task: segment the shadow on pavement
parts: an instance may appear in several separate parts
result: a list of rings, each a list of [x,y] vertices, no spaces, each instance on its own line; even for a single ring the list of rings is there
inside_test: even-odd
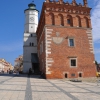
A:
[[[42,79],[44,78],[40,76],[42,75],[30,75],[30,76],[26,74],[18,74],[20,75],[14,74],[0,74],[0,76],[11,77],[21,77],[34,78],[38,79]]]

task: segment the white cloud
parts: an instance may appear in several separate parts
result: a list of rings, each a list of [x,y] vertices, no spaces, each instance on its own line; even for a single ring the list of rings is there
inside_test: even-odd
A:
[[[100,0],[94,0],[94,5],[95,5],[92,11],[92,17],[91,15],[92,22],[93,32],[93,36],[94,42],[99,41],[100,41]]]
[[[17,42],[3,44],[0,44],[0,52],[11,52],[15,51],[22,50],[22,46],[23,47],[22,41],[15,41]]]

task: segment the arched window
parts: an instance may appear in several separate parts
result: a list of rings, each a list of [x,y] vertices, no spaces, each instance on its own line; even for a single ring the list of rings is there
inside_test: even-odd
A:
[[[86,27],[89,28],[89,22],[87,17],[85,17],[85,19]]]
[[[31,42],[30,45],[31,47]]]
[[[32,43],[32,46],[34,46],[34,43]]]
[[[57,16],[59,17],[60,25],[64,26],[64,21],[63,16],[64,15],[60,14]]]
[[[81,27],[81,18],[78,16],[76,16],[77,26],[80,27]]]
[[[50,18],[50,23],[51,25],[55,25],[55,21],[54,14],[52,13],[49,14]]]
[[[73,26],[73,19],[71,15],[67,15],[67,25]]]

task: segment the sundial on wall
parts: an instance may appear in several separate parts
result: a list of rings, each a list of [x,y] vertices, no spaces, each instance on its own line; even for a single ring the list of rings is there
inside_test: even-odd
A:
[[[63,37],[59,37],[60,33],[58,32],[56,32],[56,37],[53,37],[52,39],[55,44],[61,44],[64,40],[64,38]]]

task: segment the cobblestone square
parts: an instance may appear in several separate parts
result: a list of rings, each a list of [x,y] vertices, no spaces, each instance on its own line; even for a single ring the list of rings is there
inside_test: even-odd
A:
[[[56,80],[58,79],[52,80],[46,80],[39,77],[41,76],[35,76],[27,77],[27,75],[21,76],[22,75],[18,76],[11,75],[13,76],[0,76],[0,100],[100,100],[100,85],[97,85],[97,83],[80,82],[72,82],[65,80]]]

